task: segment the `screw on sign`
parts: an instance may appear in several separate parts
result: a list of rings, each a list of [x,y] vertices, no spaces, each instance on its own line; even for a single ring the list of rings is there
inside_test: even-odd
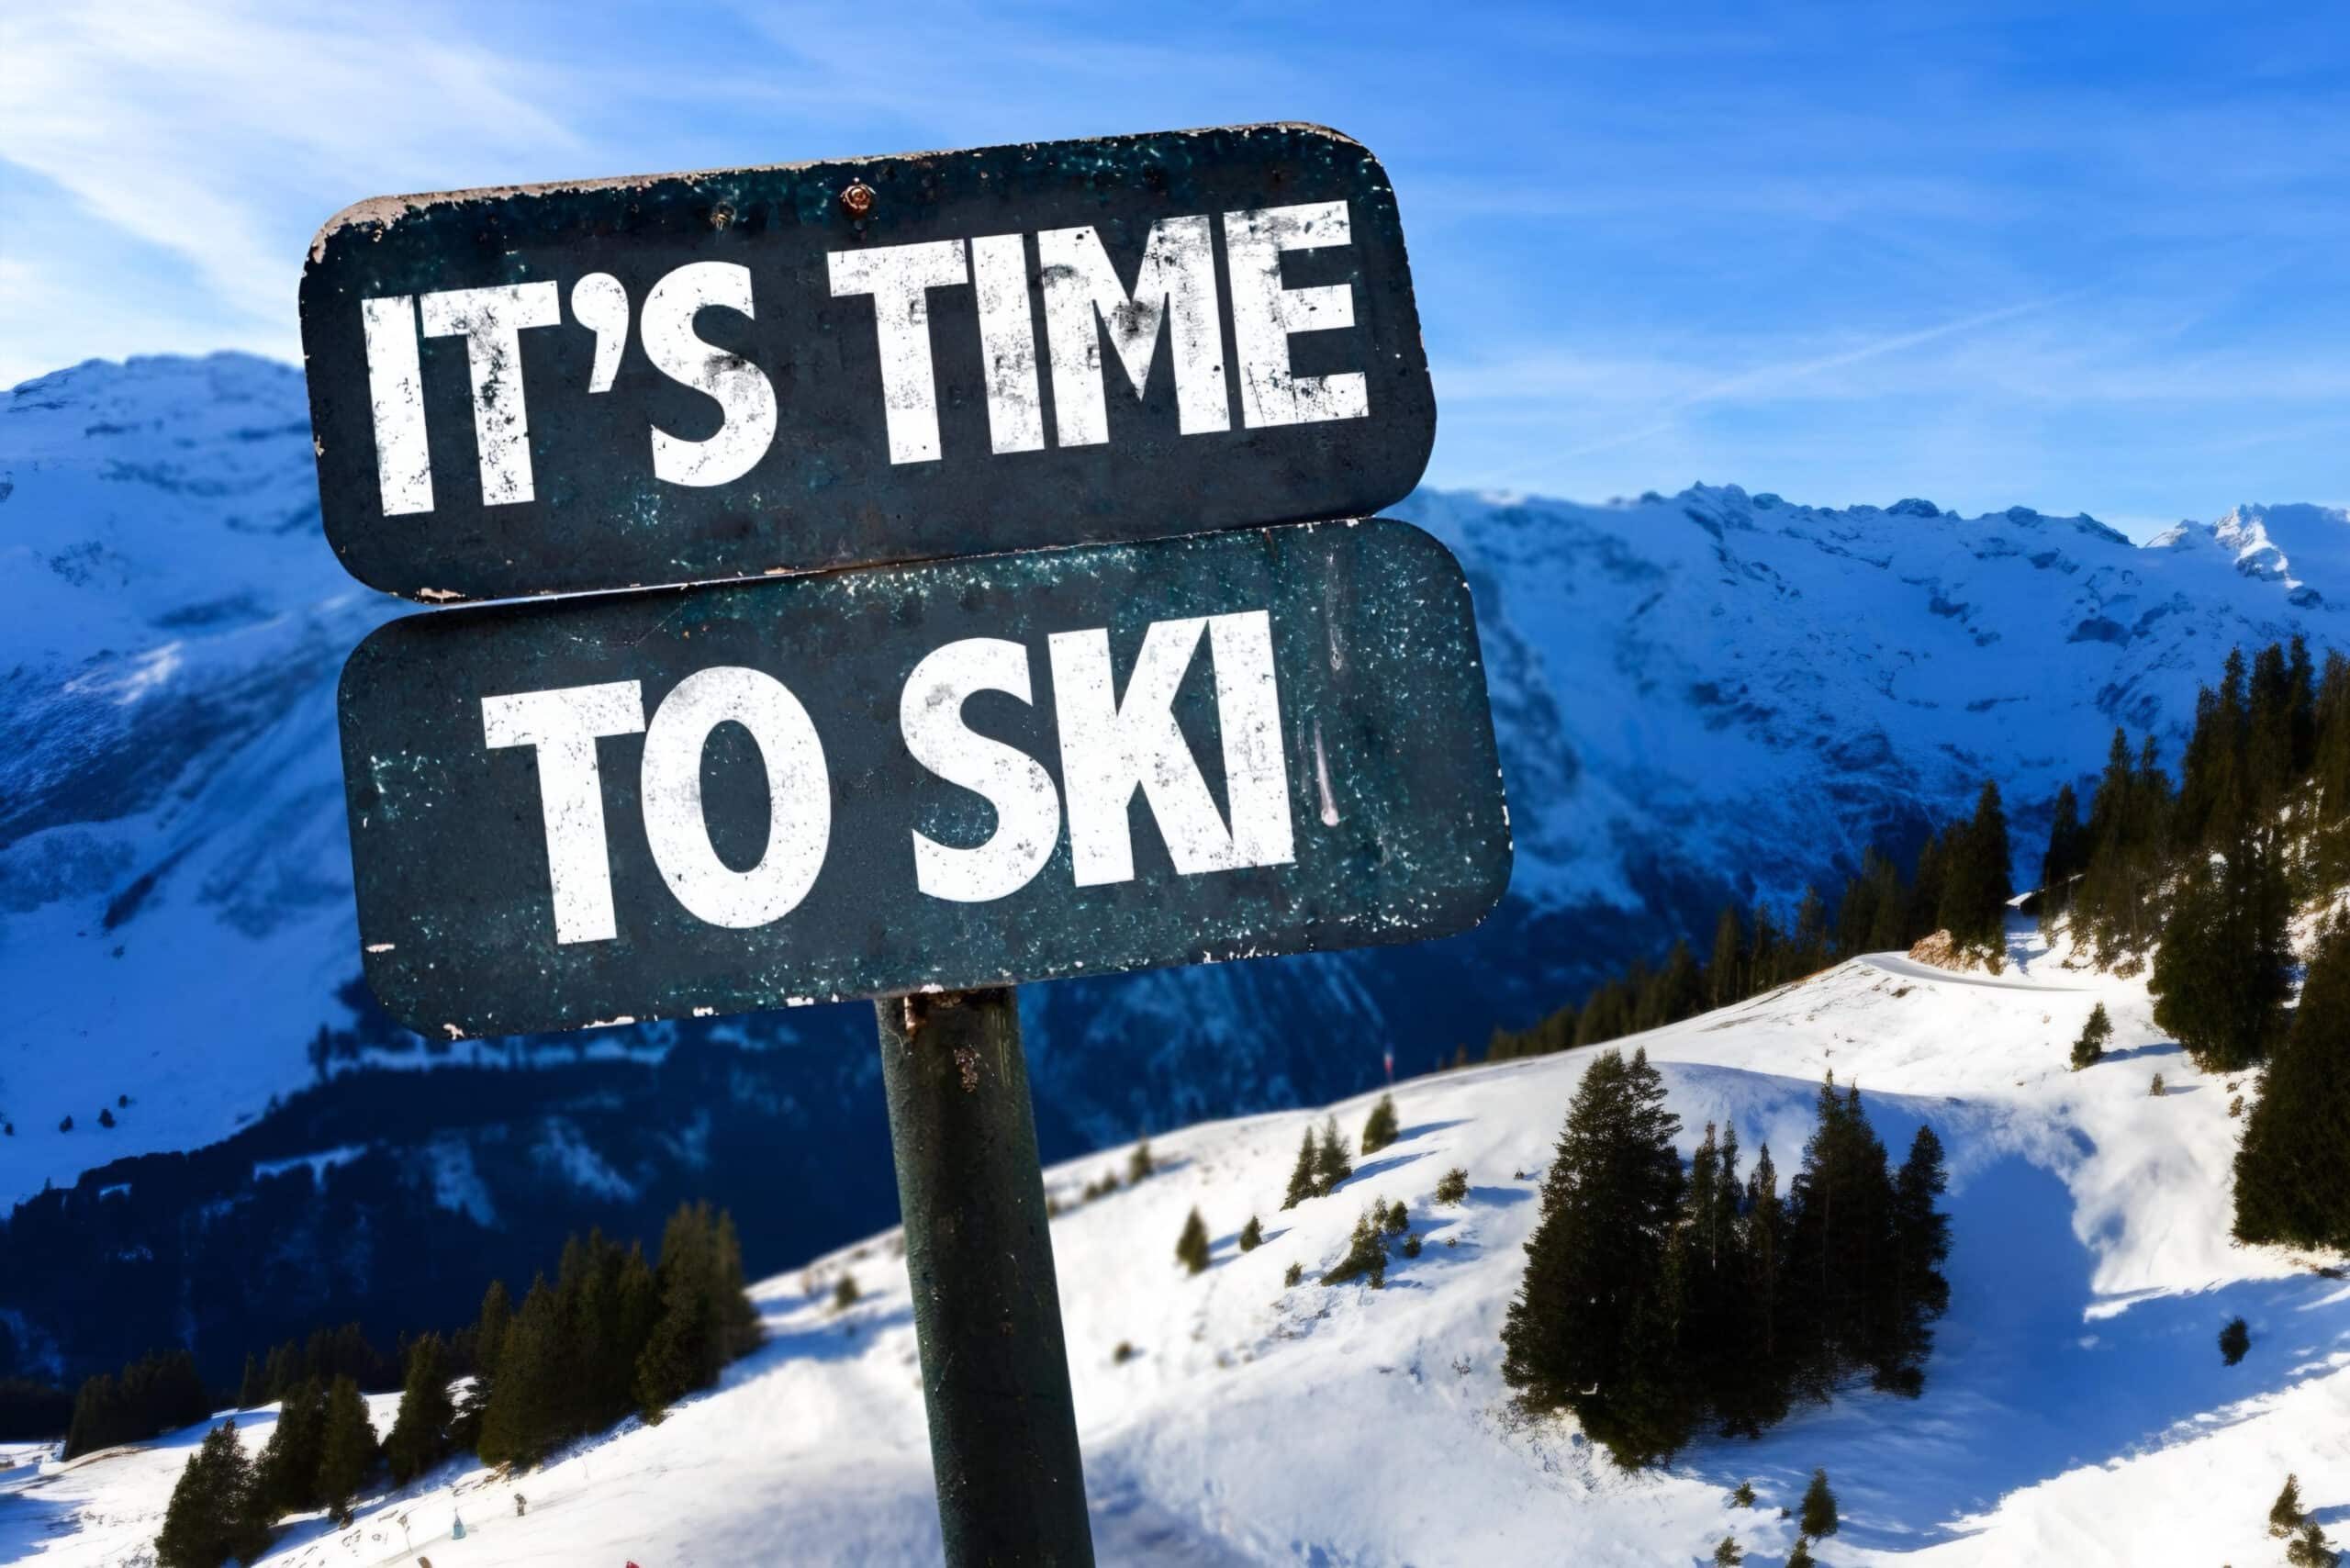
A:
[[[1369,516],[1417,482],[1435,420],[1393,191],[1367,150],[1320,128],[1278,125],[361,203],[321,232],[302,290],[323,511],[335,549],[363,581],[426,600],[566,594],[561,600],[427,611],[378,628],[348,660],[338,704],[367,979],[395,1017],[451,1039],[874,998],[946,1552],[950,1563],[1091,1563],[1090,1532],[1014,986],[1067,976],[1415,940],[1473,926],[1506,888],[1511,842],[1467,585],[1448,550],[1414,527]]]

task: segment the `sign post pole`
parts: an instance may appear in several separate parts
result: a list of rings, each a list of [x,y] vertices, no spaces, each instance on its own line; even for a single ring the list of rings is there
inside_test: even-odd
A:
[[[1046,1568],[1091,1568],[1094,1559],[1036,1138],[1014,991],[1005,987],[881,998],[875,1004],[944,1545],[947,1568],[1018,1564]]]

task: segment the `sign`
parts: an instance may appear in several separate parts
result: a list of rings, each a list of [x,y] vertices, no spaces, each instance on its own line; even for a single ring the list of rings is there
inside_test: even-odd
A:
[[[301,313],[325,532],[347,567],[367,585],[428,602],[620,588],[1371,513],[1402,499],[1420,477],[1433,440],[1435,410],[1394,197],[1380,162],[1352,140],[1316,126],[1262,126],[374,200],[346,209],[318,236],[301,286]]]
[[[411,1028],[450,1039],[1413,940],[1471,927],[1501,898],[1512,862],[1506,814],[1467,587],[1449,551],[1408,524],[1374,521],[1306,524],[411,617],[379,627],[348,661],[339,700],[362,939],[373,990]]]

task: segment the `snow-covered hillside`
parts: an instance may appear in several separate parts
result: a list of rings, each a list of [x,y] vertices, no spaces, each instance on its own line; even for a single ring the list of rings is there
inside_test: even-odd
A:
[[[1949,1146],[1953,1296],[1919,1402],[1858,1391],[1798,1413],[1758,1441],[1707,1439],[1662,1474],[1623,1476],[1563,1426],[1516,1419],[1499,1375],[1498,1327],[1519,1275],[1541,1170],[1588,1052],[1462,1070],[1401,1085],[1402,1137],[1331,1196],[1278,1209],[1303,1114],[1210,1124],[1155,1139],[1158,1175],[1063,1214],[1054,1229],[1098,1541],[1104,1562],[1377,1564],[1692,1563],[1729,1532],[1769,1564],[1791,1545],[1790,1506],[1814,1465],[1830,1470],[1846,1523],[1819,1556],[1841,1564],[2250,1564],[2282,1561],[2265,1513],[2287,1471],[2336,1536],[2350,1512],[2350,1287],[2293,1258],[2228,1242],[2231,1091],[2159,1038],[2142,984],[2070,969],[2020,932],[2007,974],[1951,974],[1888,955],[1852,961],[1809,980],[1636,1039],[1662,1068],[1688,1151],[1711,1119],[1796,1166],[1821,1074],[1860,1083],[1877,1130],[1897,1150],[1922,1118]],[[656,1429],[630,1424],[509,1484],[462,1465],[364,1507],[352,1531],[297,1525],[269,1562],[316,1567],[400,1562],[409,1540],[437,1565],[911,1562],[936,1551],[917,1363],[902,1265],[888,1235],[757,1287],[771,1342]],[[197,1432],[0,1485],[0,1553],[55,1565],[136,1563]],[[1371,1200],[1404,1201],[1425,1249],[1393,1264],[1384,1291],[1314,1283]],[[2117,1025],[2106,1060],[2076,1075],[2066,1047],[2099,1000]],[[1198,1204],[1215,1238],[1212,1268],[1189,1278],[1171,1254],[1185,1213]],[[1064,1201],[1124,1154],[1114,1150],[1048,1173]],[[2224,1367],[2214,1337],[2239,1312],[2253,1327],[2249,1358]],[[1466,1204],[1437,1206],[1435,1182],[1456,1163],[1471,1175]],[[1251,1213],[1266,1221],[1266,1245],[1243,1256],[1234,1238]],[[828,1296],[845,1270],[865,1295],[839,1315]],[[1727,1501],[1742,1478],[1761,1494],[1752,1513]],[[1335,1108],[1351,1135],[1369,1098]],[[266,1436],[267,1415],[242,1419],[250,1444]]]

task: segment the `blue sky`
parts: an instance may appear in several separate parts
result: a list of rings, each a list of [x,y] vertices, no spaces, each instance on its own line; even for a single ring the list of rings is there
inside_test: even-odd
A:
[[[1707,479],[1831,505],[1921,495],[1950,507],[2087,510],[2136,532],[2245,500],[2350,501],[2350,13],[2323,6],[1610,6],[1344,4],[641,6],[592,4],[169,5],[11,6],[0,19],[0,386],[89,356],[233,347],[297,358],[295,286],[314,227],[349,200],[375,194],[1280,118],[1323,120],[1367,140],[1396,179],[1438,389],[1441,425],[1430,481],[1598,499]]]

